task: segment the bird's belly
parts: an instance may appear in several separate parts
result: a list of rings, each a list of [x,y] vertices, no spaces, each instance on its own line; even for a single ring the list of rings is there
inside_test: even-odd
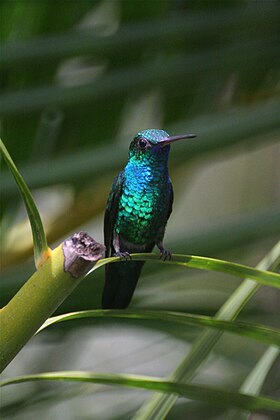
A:
[[[160,229],[165,226],[167,219],[167,194],[163,193],[146,191],[141,194],[139,191],[134,194],[123,194],[120,200],[119,209],[116,227],[116,232],[125,240],[139,245],[157,241],[157,236]]]

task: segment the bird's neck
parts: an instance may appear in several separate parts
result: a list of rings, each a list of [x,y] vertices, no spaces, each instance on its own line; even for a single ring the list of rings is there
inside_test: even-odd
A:
[[[169,151],[159,150],[160,151],[148,154],[138,153],[134,153],[129,155],[129,159],[127,165],[128,167],[138,169],[149,168],[152,170],[159,170],[164,171],[162,172],[168,171],[168,165]]]
[[[125,172],[133,173],[138,176],[147,172],[154,174],[162,175],[165,174],[168,176],[168,167],[167,162],[155,162],[148,160],[149,161],[136,162],[132,160],[129,160],[125,168]]]
[[[126,183],[129,187],[138,191],[146,190],[148,188],[152,188],[158,187],[165,184],[169,179],[168,168],[167,164],[150,162],[141,162],[141,164],[130,159],[125,168],[125,175]]]

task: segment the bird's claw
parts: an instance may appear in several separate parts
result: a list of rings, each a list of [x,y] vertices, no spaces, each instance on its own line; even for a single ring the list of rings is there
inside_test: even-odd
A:
[[[126,261],[127,261],[131,259],[130,253],[125,251],[126,252],[117,252],[113,255],[116,257],[120,257],[118,258],[123,259]]]
[[[165,249],[161,250],[160,260],[161,258],[164,261],[168,260],[169,261],[170,261],[172,257],[172,253],[168,250]]]

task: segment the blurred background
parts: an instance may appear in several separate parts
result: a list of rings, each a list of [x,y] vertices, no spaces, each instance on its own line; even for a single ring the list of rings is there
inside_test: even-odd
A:
[[[228,0],[79,0],[1,0],[1,77],[0,128],[3,141],[32,191],[41,213],[49,242],[54,247],[74,232],[86,229],[98,242],[103,242],[103,212],[113,178],[125,165],[130,141],[137,132],[146,128],[163,128],[172,135],[195,132],[198,139],[171,147],[170,171],[175,193],[174,209],[166,230],[165,245],[174,252],[216,257],[255,266],[280,238],[280,107],[279,92],[280,48],[280,1]],[[82,320],[55,326],[35,337],[6,369],[3,377],[52,370],[90,370],[98,372],[134,373],[166,377],[182,359],[201,330],[193,327],[177,329],[167,323],[121,320]],[[2,418],[25,419],[50,418],[81,419],[128,419],[148,396],[145,392],[91,385],[33,383],[5,388],[2,397]],[[161,309],[213,315],[241,281],[221,274],[146,264],[130,308]],[[0,306],[4,306],[33,272],[32,239],[28,221],[14,181],[5,164],[1,161],[1,271]],[[263,353],[265,345],[225,333],[212,357],[196,377],[195,382],[237,389]],[[263,287],[242,312],[240,319],[276,327],[280,327],[279,292]],[[101,269],[87,277],[56,312],[100,308],[104,273]],[[223,411],[200,403],[179,399],[168,419],[222,418]],[[268,377],[263,391],[276,395],[280,379],[275,368]]]

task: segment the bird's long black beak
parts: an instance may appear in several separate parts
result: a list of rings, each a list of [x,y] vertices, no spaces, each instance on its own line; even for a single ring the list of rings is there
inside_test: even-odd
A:
[[[194,134],[183,134],[185,135],[180,135],[167,137],[161,140],[160,141],[159,143],[161,147],[164,147],[174,142],[185,139],[191,139],[196,137],[196,135]]]

